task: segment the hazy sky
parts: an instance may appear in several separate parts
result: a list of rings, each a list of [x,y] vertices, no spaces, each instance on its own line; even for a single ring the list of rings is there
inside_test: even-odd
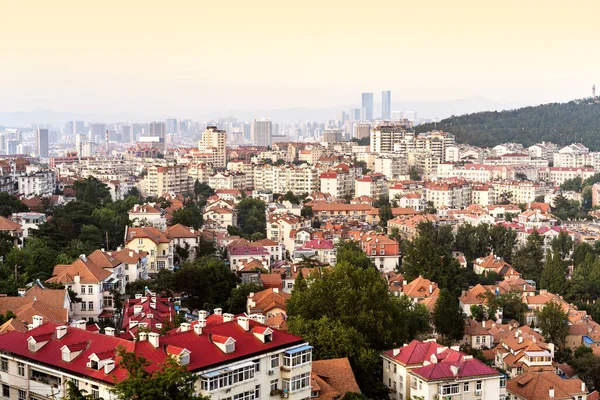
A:
[[[392,89],[393,100],[437,100],[481,96],[499,101],[537,103],[589,96],[594,82],[600,87],[600,0],[505,0],[501,1],[463,0],[320,1],[205,0],[181,1],[3,0],[0,11],[0,111],[30,110],[37,106],[58,111],[114,113],[124,111],[147,115],[152,114],[186,116],[199,115],[198,110],[263,109],[291,107],[321,107],[358,102],[362,91],[374,91],[378,102],[381,89]]]

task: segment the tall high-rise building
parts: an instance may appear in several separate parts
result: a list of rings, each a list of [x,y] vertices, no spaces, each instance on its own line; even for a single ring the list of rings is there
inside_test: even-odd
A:
[[[265,118],[260,119],[255,119],[252,124],[252,141],[254,145],[259,146],[271,146],[272,125],[271,121]]]
[[[102,136],[100,137],[104,138],[106,130],[106,124],[102,123],[94,123],[91,125],[92,137],[94,137],[97,135]]]
[[[151,122],[149,125],[149,132],[148,136],[163,138],[165,138],[166,132],[166,123],[164,122]]]
[[[198,145],[199,150],[205,152],[213,152],[213,167],[226,167],[226,152],[227,132],[224,130],[220,130],[213,126],[207,126],[206,130],[203,133]]]
[[[69,129],[72,134],[83,134],[85,129],[84,126],[84,121],[70,121],[69,124]]]
[[[170,118],[166,119],[166,132],[176,134],[180,133],[178,120],[174,118]]]
[[[37,134],[36,138],[37,146],[37,154],[41,157],[48,158],[48,150],[49,146],[48,139],[48,129],[37,129]]]
[[[122,141],[127,143],[132,141],[131,130],[131,126],[129,125],[123,125],[121,128],[121,139]]]
[[[368,121],[373,120],[373,93],[362,93],[362,112],[361,119],[364,120]]]
[[[382,113],[381,118],[384,120],[390,120],[391,118],[391,91],[387,90],[386,91],[382,91]]]

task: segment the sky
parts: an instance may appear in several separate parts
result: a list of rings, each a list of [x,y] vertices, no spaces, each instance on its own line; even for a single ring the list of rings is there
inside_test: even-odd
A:
[[[37,107],[65,112],[133,113],[188,116],[208,110],[258,110],[297,107],[315,108],[358,103],[362,92],[375,92],[376,102],[381,90],[392,90],[393,101],[439,101],[479,96],[497,101],[536,104],[590,96],[593,83],[600,87],[600,0],[559,1],[555,0],[507,0],[499,1],[463,0],[403,0],[358,2],[330,0],[234,0],[222,1],[52,0],[3,1],[0,22],[0,111],[28,111]]]

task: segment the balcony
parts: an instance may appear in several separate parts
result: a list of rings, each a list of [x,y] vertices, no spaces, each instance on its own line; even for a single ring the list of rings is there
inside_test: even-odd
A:
[[[32,369],[31,372],[30,382],[31,380],[30,389],[32,393],[38,394],[45,397],[52,397],[58,393],[60,389],[61,385],[61,378],[36,370]]]

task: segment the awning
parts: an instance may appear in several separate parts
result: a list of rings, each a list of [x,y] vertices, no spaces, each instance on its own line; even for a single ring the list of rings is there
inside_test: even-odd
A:
[[[103,311],[99,316],[99,318],[109,318],[113,317],[113,312],[107,311]]]
[[[208,378],[215,377],[221,374],[220,373],[219,371],[211,371],[206,373],[205,373],[201,375],[201,377]]]
[[[284,352],[287,354],[295,354],[303,351],[312,349],[314,347],[309,345],[305,345],[293,349],[287,350]]]

